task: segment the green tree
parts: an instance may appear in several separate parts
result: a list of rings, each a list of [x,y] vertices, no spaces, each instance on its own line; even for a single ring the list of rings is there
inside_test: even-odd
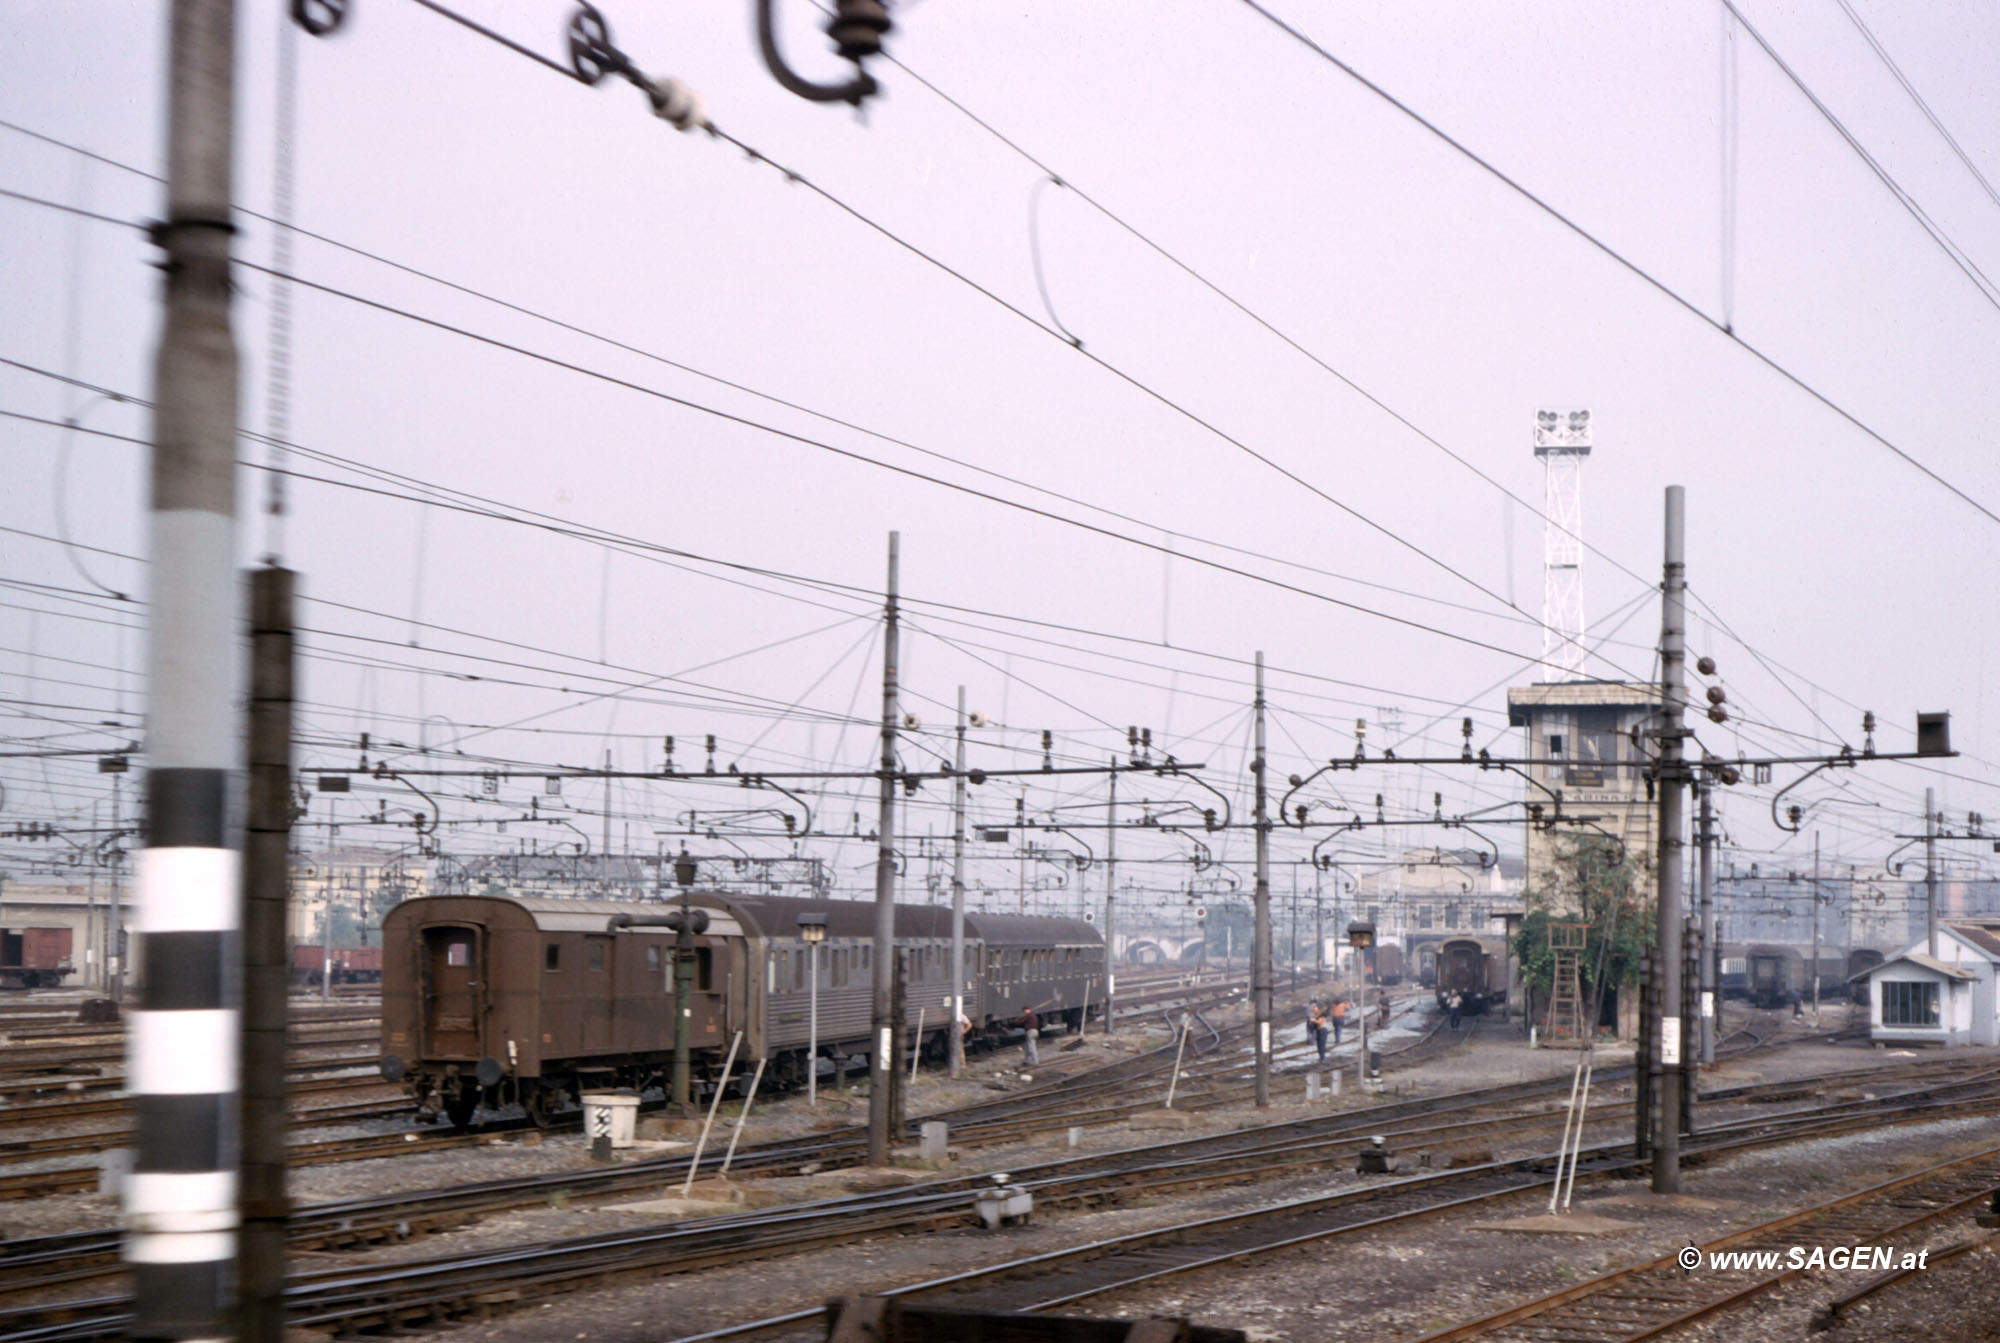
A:
[[[1585,1003],[1596,1001],[1599,982],[1620,988],[1635,983],[1643,959],[1654,942],[1653,922],[1639,893],[1651,867],[1644,859],[1621,853],[1622,847],[1606,836],[1570,835],[1555,839],[1556,855],[1549,868],[1548,888],[1524,891],[1524,917],[1515,943],[1524,985],[1545,995],[1553,989],[1554,955],[1549,946],[1550,923],[1586,922],[1586,942],[1579,959]]]

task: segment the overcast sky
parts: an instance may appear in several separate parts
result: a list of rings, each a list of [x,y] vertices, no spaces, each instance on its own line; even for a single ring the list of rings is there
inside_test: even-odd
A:
[[[716,127],[761,156],[665,125],[624,81],[586,87],[406,0],[356,0],[337,35],[297,38],[296,224],[295,272],[288,439],[327,458],[294,455],[282,538],[266,532],[266,471],[240,473],[241,558],[278,551],[304,577],[302,767],[353,765],[361,731],[409,767],[423,745],[525,767],[658,768],[666,734],[686,768],[713,732],[722,769],[871,769],[881,702],[878,618],[889,531],[901,532],[908,766],[947,756],[955,687],[985,716],[972,763],[1012,766],[1104,761],[1136,724],[1244,806],[1252,653],[1268,660],[1275,773],[1351,756],[1359,716],[1373,751],[1456,753],[1462,714],[1480,747],[1517,754],[1504,691],[1539,674],[1543,482],[1530,437],[1537,407],[1590,407],[1596,440],[1582,480],[1592,671],[1613,680],[1655,675],[1663,488],[1687,487],[1692,652],[1713,655],[1737,721],[1699,734],[1716,754],[1811,754],[1861,742],[1861,710],[1879,714],[1878,749],[1909,750],[1916,711],[1950,709],[1960,759],[1926,767],[1882,762],[1795,790],[1811,811],[1798,838],[1771,825],[1770,789],[1741,785],[1722,804],[1739,860],[1784,863],[1879,864],[1920,821],[1926,785],[1958,829],[1970,810],[2000,817],[1994,687],[2000,335],[2000,10],[1974,3],[1745,4],[1742,13],[1851,140],[1723,8],[1606,3],[1273,5],[1320,53],[1243,3],[902,4],[865,113],[793,98],[761,68],[747,4],[605,3],[612,37],[640,69],[699,89]],[[141,605],[146,589],[144,447],[15,418],[0,423],[9,483],[0,509],[0,655],[10,751],[114,748],[143,709]],[[161,212],[165,4],[22,0],[0,9],[0,118],[122,166],[0,129],[0,189],[139,222]],[[0,358],[144,398],[158,319],[154,252],[139,231],[0,196]],[[441,784],[461,852],[578,842],[568,826],[491,826],[541,795],[598,843],[601,784]],[[1454,769],[1371,768],[1307,790],[1321,816],[1487,808],[1519,796],[1502,778]],[[241,6],[239,205],[272,213],[280,4]],[[84,825],[106,791],[91,759],[6,759],[1,820]],[[777,805],[774,794],[618,784],[612,842],[651,852],[698,812]],[[0,409],[143,439],[143,411],[0,364]],[[272,276],[242,271],[243,428],[268,430]],[[975,790],[975,818],[1101,819],[1102,782]],[[570,9],[559,0],[464,0],[465,12],[558,61]],[[1188,840],[1120,835],[1142,885],[1186,885]],[[785,5],[787,53],[814,77],[842,76],[803,0]],[[872,784],[814,794],[822,829],[872,828]],[[1329,850],[1464,841],[1461,833],[1410,829],[1342,837]],[[948,789],[926,786],[904,829],[948,833]],[[1212,797],[1152,778],[1121,783],[1120,804]],[[816,845],[860,894],[872,849]],[[269,266],[274,229],[244,216],[238,256]],[[1860,20],[1971,162],[1969,169],[1857,26]],[[1210,838],[1248,887],[1248,833]],[[1017,865],[985,859],[971,879],[1011,891]]]

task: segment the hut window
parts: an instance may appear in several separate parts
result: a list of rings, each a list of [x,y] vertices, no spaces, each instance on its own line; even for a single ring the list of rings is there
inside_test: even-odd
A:
[[[557,971],[560,967],[560,944],[556,942],[547,942],[545,946],[544,964],[547,971]]]
[[[1884,1025],[1932,1027],[1940,1024],[1938,1001],[1938,986],[1934,983],[1890,981],[1882,984],[1882,1021]]]

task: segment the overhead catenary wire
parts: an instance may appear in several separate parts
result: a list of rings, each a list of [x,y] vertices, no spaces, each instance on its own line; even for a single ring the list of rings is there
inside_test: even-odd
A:
[[[966,286],[1038,330],[1066,342],[1101,369],[1390,540],[1506,607],[1518,610],[1511,601],[1395,531],[1383,525],[1134,376],[1039,321],[986,286],[923,249],[791,167],[785,165],[711,122],[702,127],[713,137],[732,145],[752,160],[769,164],[791,182],[796,183],[889,241]],[[519,44],[460,16],[431,0],[419,0],[424,5],[566,77],[576,78],[573,72]]]
[[[714,373],[412,265],[289,222],[284,231],[383,266],[709,382],[918,454],[1140,527],[1171,531],[1155,522],[975,463]],[[1501,612],[1333,571],[1313,564],[1182,531],[1171,533],[1213,548],[1464,611],[1533,622],[1533,618],[1517,609]],[[157,182],[155,175],[2,119],[0,126]],[[243,214],[278,227],[277,219],[243,208]],[[1593,551],[1617,566],[1619,561],[1592,547]],[[91,215],[105,222],[128,223],[107,216]],[[41,198],[22,195],[19,199],[42,204]]]
[[[2000,204],[2000,191],[1969,156],[1855,9],[1849,0],[1835,0],[1882,63],[1890,72],[1995,206]]]
[[[1905,449],[1776,358],[1712,316],[1694,302],[1547,201],[1492,162],[1256,0],[1238,0],[1273,27],[1407,117],[1677,307],[1736,346],[1758,363],[1995,524],[2000,524],[2000,514]]]
[[[1915,199],[1860,142],[1859,140],[1731,0],[1721,0],[1724,7],[1901,206],[1981,294],[1988,304],[2000,311],[2000,290],[1971,257],[1943,231]]]

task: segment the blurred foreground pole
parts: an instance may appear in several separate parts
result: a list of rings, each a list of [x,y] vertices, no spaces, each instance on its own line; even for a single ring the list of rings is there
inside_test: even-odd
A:
[[[1117,762],[1114,756],[1109,781],[1105,910],[1103,933],[1104,961],[1106,976],[1103,1031],[1107,1034],[1115,1032],[1116,997],[1115,988],[1115,943],[1116,905],[1115,883],[1117,863],[1116,848],[1117,822]]]
[[[1698,973],[1701,1008],[1700,1064],[1712,1068],[1719,1023],[1719,1000],[1716,977],[1718,948],[1713,900],[1715,835],[1711,783],[1705,781],[1699,785],[1698,864],[1698,900],[1700,931],[1700,964]]]
[[[1255,806],[1255,866],[1252,983],[1253,1007],[1257,1033],[1255,1043],[1255,1102],[1259,1107],[1269,1106],[1272,1041],[1272,944],[1269,901],[1269,858],[1270,824],[1267,817],[1264,669],[1263,652],[1255,654],[1254,742],[1253,783]]]
[[[1659,1013],[1657,1019],[1659,1073],[1658,1124],[1653,1143],[1652,1193],[1678,1193],[1680,1098],[1683,1084],[1681,947],[1684,872],[1682,831],[1686,783],[1683,750],[1685,701],[1685,582],[1683,486],[1666,488],[1662,632],[1660,647],[1662,682],[1662,726],[1660,734],[1657,873],[1659,882],[1656,939]]]
[[[135,913],[144,990],[128,1031],[126,1076],[136,1127],[133,1173],[126,1187],[124,1254],[134,1281],[132,1337],[143,1340],[223,1338],[233,1332],[238,1133],[239,863],[226,831],[228,777],[239,735],[231,710],[235,610],[234,515],[237,356],[231,331],[230,219],[234,0],[172,0],[171,15],[166,212],[152,235],[164,252],[165,315],[155,368],[150,555],[146,820]]]
[[[949,1043],[949,1075],[955,1079],[964,1068],[964,992],[966,984],[964,946],[964,855],[966,798],[965,753],[966,735],[965,686],[957,688],[955,762],[953,772],[953,831],[951,945],[951,964],[952,988],[947,1036]]]
[[[894,1013],[895,927],[894,803],[897,780],[896,749],[898,730],[898,604],[899,532],[890,532],[885,610],[883,705],[882,715],[875,923],[873,951],[873,992],[868,1141],[868,1163],[875,1166],[889,1165],[897,1026]]]
[[[288,1204],[286,1184],[287,1097],[286,1088],[288,855],[290,843],[294,572],[271,566],[254,572],[251,581],[251,665],[247,826],[244,851],[243,959],[244,971],[242,1139],[240,1205],[242,1224],[237,1260],[241,1306],[239,1333],[243,1343],[280,1343],[284,1334],[283,1295]]]

